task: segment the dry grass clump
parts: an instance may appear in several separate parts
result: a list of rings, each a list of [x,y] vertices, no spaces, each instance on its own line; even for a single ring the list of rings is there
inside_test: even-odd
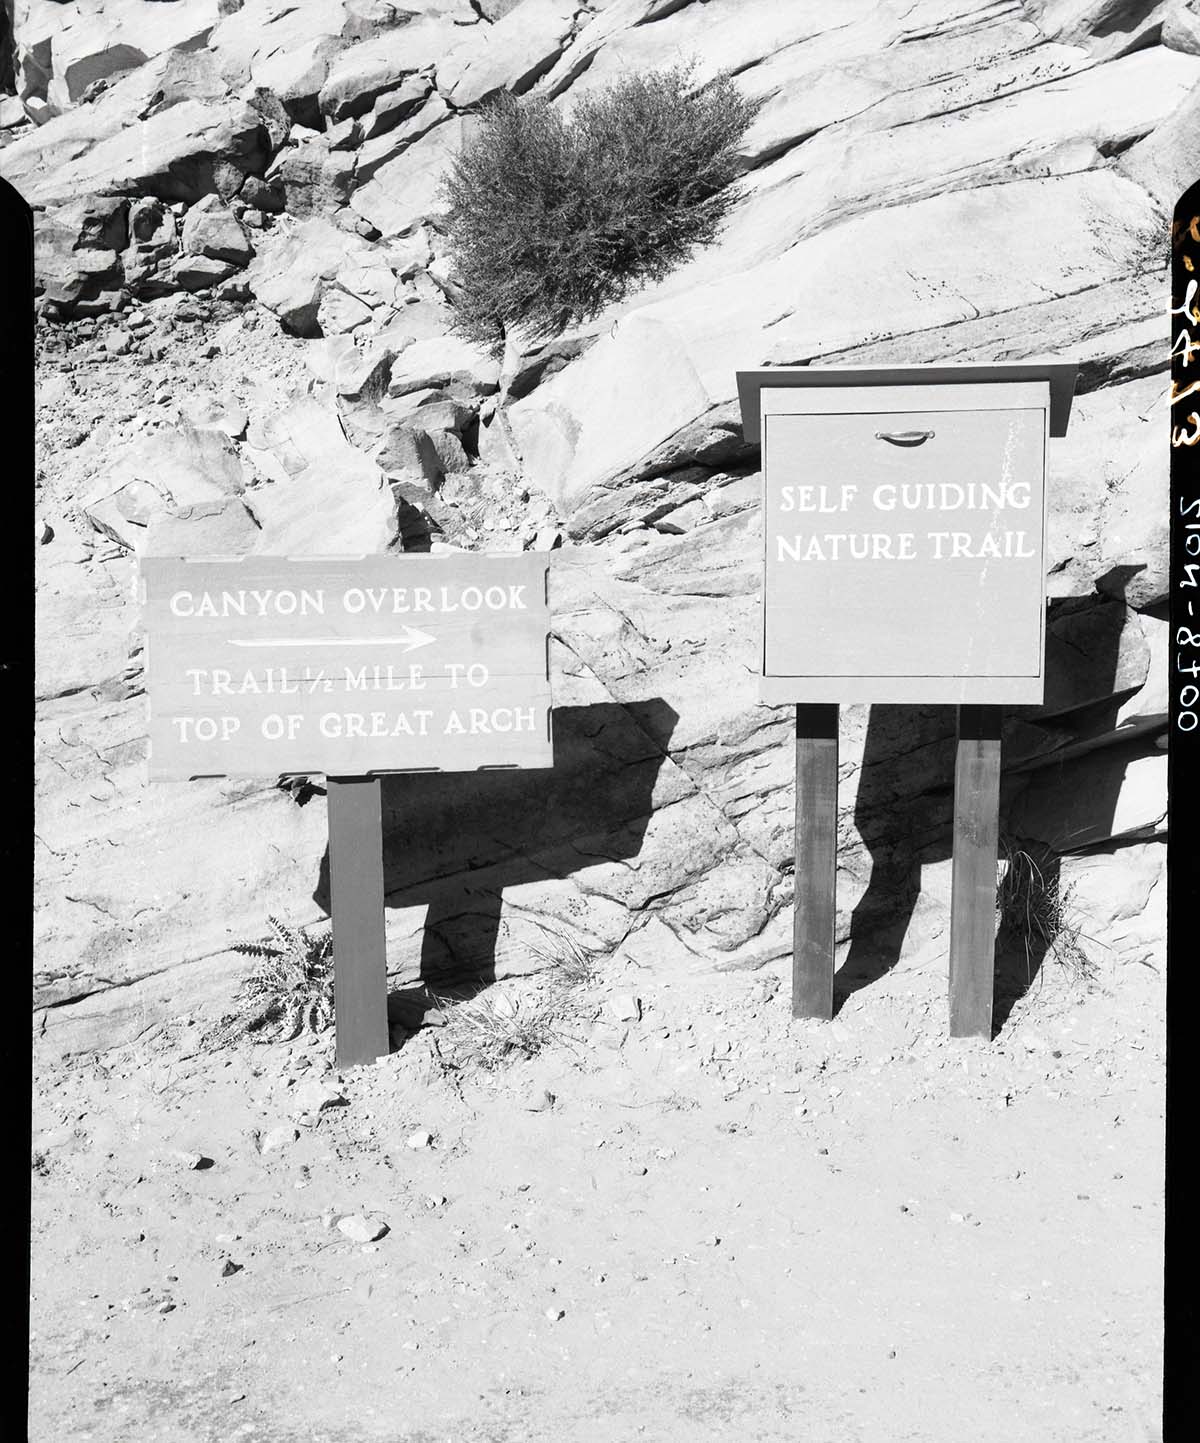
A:
[[[1050,955],[1076,983],[1094,980],[1098,966],[1083,945],[1089,940],[1080,929],[1072,903],[1073,886],[1061,887],[1060,858],[1052,848],[1040,843],[1023,844],[1002,838],[997,898],[998,938],[1001,949],[1025,958],[1028,982],[1044,958]]]
[[[438,1050],[444,1062],[460,1069],[473,1068],[488,1071],[535,1056],[553,1043],[569,1041],[565,1028],[579,1015],[582,992],[595,980],[599,952],[561,933],[543,929],[543,941],[527,944],[528,953],[543,965],[539,975],[530,978],[528,990],[520,993],[488,986],[463,1001],[444,996],[434,997],[445,1019],[438,1037]]]

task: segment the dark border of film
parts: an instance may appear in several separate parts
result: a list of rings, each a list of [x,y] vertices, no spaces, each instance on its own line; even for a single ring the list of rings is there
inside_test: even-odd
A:
[[[1195,1222],[1198,1194],[1195,1183],[1197,1043],[1194,1034],[1200,1001],[1200,833],[1195,802],[1200,761],[1200,181],[1189,187],[1175,206],[1170,233],[1170,486],[1169,490],[1168,805],[1166,1038],[1163,1443],[1188,1436],[1195,1425],[1195,1367],[1200,1354],[1200,1277]]]

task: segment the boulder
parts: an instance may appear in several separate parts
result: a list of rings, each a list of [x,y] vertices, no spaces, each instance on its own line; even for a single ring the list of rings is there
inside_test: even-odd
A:
[[[384,551],[396,541],[396,507],[379,467],[347,442],[335,415],[310,396],[293,404],[270,422],[261,438],[279,455],[289,476],[253,492],[254,513],[262,528],[255,551],[264,555],[372,554]]]
[[[573,0],[524,0],[523,4],[510,11],[491,26],[474,27],[438,64],[438,85],[440,93],[457,109],[477,104],[502,91],[521,95],[555,64],[572,32],[577,7]]]
[[[325,138],[315,138],[298,145],[290,145],[280,152],[266,173],[265,184],[269,189],[282,193],[286,210],[295,217],[325,216],[344,204],[350,194],[354,165],[352,156],[332,150]]]
[[[336,53],[347,25],[347,7],[343,0],[323,0],[319,3],[297,3],[293,0],[249,0],[238,10],[222,18],[212,31],[208,45],[220,70],[231,85],[258,84],[285,98],[269,78],[273,76],[292,91],[287,98],[293,105],[307,98],[315,101],[330,59]],[[327,47],[323,60],[316,60],[323,44]],[[311,67],[308,81],[303,79],[306,67]]]
[[[361,43],[344,49],[329,69],[319,94],[320,111],[336,121],[367,114],[381,97],[402,88],[406,81],[439,62],[461,33],[452,23],[436,18],[409,21]],[[409,88],[409,95],[399,105],[414,109],[416,90],[424,95],[430,87],[426,84]]]
[[[1060,853],[1078,852],[1119,838],[1148,837],[1165,832],[1167,805],[1167,756],[1162,752],[1148,752],[1144,741],[1093,751],[1072,761],[1045,767],[1031,773],[1028,788],[1010,808],[1008,826],[1014,835],[1039,840]]]
[[[459,437],[453,431],[433,429],[427,432],[436,454],[439,470],[444,473],[465,473],[470,467],[470,461]]]
[[[96,282],[110,278],[119,283],[121,276],[117,253],[125,249],[128,235],[129,203],[120,197],[101,197],[90,198],[35,213],[34,240],[34,276],[36,288],[49,294],[54,301],[69,307],[72,296],[77,298]]]
[[[448,120],[455,114],[439,94],[432,94],[418,109],[397,124],[378,124],[369,116],[363,121],[365,140],[357,152],[356,181],[361,186],[372,180],[380,170],[418,140]],[[383,105],[386,100],[385,96],[378,104]]]
[[[289,114],[299,121],[314,125],[319,122],[317,99],[330,67],[341,49],[341,43],[338,37],[320,35],[304,41],[294,47],[286,47],[256,59],[250,69],[252,83],[276,95]]]
[[[1169,516],[1170,494],[1169,458],[1160,440],[1167,423],[1167,394],[1161,390],[1144,416],[1139,431],[1122,437],[1125,462],[1101,509],[1099,554],[1095,562],[1097,588],[1141,610],[1163,604],[1169,596]]]
[[[233,262],[200,255],[190,255],[184,254],[171,261],[161,274],[165,285],[171,290],[198,291],[208,289],[228,280],[238,268]]]
[[[1044,36],[1084,47],[1097,58],[1108,59],[1139,49],[1155,40],[1169,14],[1177,7],[1176,0],[1032,0],[1023,7]]]
[[[397,156],[379,167],[365,185],[355,190],[350,200],[351,207],[385,236],[397,236],[411,233],[437,210],[447,164],[463,142],[469,122],[456,118],[444,122],[410,144]]]
[[[269,138],[258,111],[230,94],[207,54],[170,51],[113,83],[92,103],[52,119],[31,134],[19,138],[5,149],[5,174],[29,202],[48,205],[69,203],[92,194],[156,195],[165,200],[193,202],[212,190],[232,195],[247,173],[261,173],[269,157]]]
[[[335,286],[331,286],[324,291],[318,307],[316,319],[321,335],[330,336],[351,333],[357,328],[372,321],[372,309],[354,296]]]
[[[243,228],[233,214],[216,195],[208,195],[200,199],[187,213],[181,232],[181,247],[186,254],[206,257],[240,266],[247,264],[253,256],[253,249]]]
[[[242,497],[226,497],[221,499],[170,507],[151,516],[138,549],[141,555],[198,557],[249,555],[257,542],[260,527],[250,508]]]
[[[410,75],[394,87],[379,94],[368,112],[362,115],[359,122],[361,139],[366,142],[392,131],[403,122],[412,118],[423,106],[431,91],[433,81],[425,75]]]
[[[499,365],[471,343],[458,337],[444,335],[416,341],[404,349],[393,364],[387,393],[393,397],[428,388],[448,387],[465,394],[487,394],[498,390]]]
[[[268,214],[279,214],[285,209],[286,195],[282,184],[269,182],[258,176],[251,175],[246,177],[239,193],[239,200],[246,206]]]
[[[1195,178],[1195,157],[1200,147],[1200,87],[1179,102],[1167,119],[1152,132],[1127,149],[1117,160],[1118,168],[1148,191],[1165,211],[1169,212]],[[1200,54],[1200,49],[1189,54],[1188,59],[1196,59]]]
[[[385,341],[372,339],[362,346],[349,348],[338,357],[335,366],[334,381],[338,395],[353,399],[372,399],[378,401],[386,392],[393,363],[397,354],[396,347]]]
[[[1052,605],[1047,620],[1045,661],[1046,685],[1043,705],[1033,715],[1038,719],[1055,717],[1143,687],[1148,674],[1149,650],[1136,616],[1120,601],[1093,597],[1066,600]]]
[[[1184,0],[1172,8],[1164,18],[1161,35],[1161,43],[1165,46],[1193,54],[1200,54],[1200,3],[1196,0]]]
[[[367,243],[342,231],[323,218],[313,217],[298,224],[276,230],[262,239],[254,260],[246,271],[246,280],[251,292],[259,302],[276,315],[284,329],[295,335],[314,336],[318,334],[318,312],[325,288],[342,266],[369,254]]]
[[[186,4],[137,5],[127,0],[84,0],[73,7],[68,22],[53,35],[50,46],[50,66],[45,97],[61,112],[76,104],[97,81],[106,81],[165,52],[195,50],[204,44],[218,17],[217,0],[191,0]]]
[[[119,458],[83,503],[82,511],[94,528],[132,550],[142,550],[149,525],[165,516],[186,516],[188,507],[221,502],[244,491],[242,470],[236,449],[225,435],[186,424],[149,434]]]
[[[390,479],[414,479],[428,488],[435,488],[440,481],[443,473],[437,449],[428,434],[419,428],[405,424],[389,426],[372,457]]]

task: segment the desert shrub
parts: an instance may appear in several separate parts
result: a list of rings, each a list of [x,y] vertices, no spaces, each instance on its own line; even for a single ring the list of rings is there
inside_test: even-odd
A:
[[[448,247],[454,269],[456,329],[497,355],[508,331],[519,328],[532,338],[547,338],[594,315],[641,284],[663,278],[699,246],[713,241],[734,200],[730,185],[738,173],[737,148],[758,108],[724,75],[700,88],[692,87],[692,65],[626,78],[579,100],[566,118],[542,99],[504,96],[480,112],[477,130],[453,162],[444,185]]]
[[[331,1026],[333,1018],[333,969],[332,936],[329,930],[314,938],[302,927],[288,925],[273,915],[267,918],[274,940],[267,942],[239,942],[229,950],[255,958],[256,966],[238,992],[236,1012],[227,1016],[204,1038],[205,1046],[221,1046],[245,1036],[256,1035],[261,1039],[291,1040],[305,1031],[317,1033]]]

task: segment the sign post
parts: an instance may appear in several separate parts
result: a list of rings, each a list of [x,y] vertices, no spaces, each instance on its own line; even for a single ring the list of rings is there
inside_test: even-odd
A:
[[[793,1016],[831,1017],[835,937],[837,709],[841,703],[953,704],[959,708],[950,973],[951,1034],[990,1036],[1000,753],[1000,706],[1041,704],[1044,693],[1045,441],[1065,433],[1077,367],[1067,362],[1030,362],[1008,365],[767,369],[737,373],[744,435],[762,444],[764,559],[761,697],[766,704],[796,704],[797,750],[795,935]]]
[[[379,777],[328,777],[327,781],[330,899],[334,960],[335,1063],[340,1068],[371,1061],[389,1051],[380,784]]]
[[[833,969],[831,964],[836,942],[836,861],[837,839],[838,705],[825,703],[796,704],[796,766],[792,1016],[830,1019],[833,1014]]]
[[[367,1062],[388,1052],[380,775],[395,772],[552,767],[548,649],[547,561],[544,555],[460,555],[350,558],[142,559],[140,575],[147,636],[147,687],[150,710],[149,780],[176,781],[208,776],[326,774],[338,1065]]]

